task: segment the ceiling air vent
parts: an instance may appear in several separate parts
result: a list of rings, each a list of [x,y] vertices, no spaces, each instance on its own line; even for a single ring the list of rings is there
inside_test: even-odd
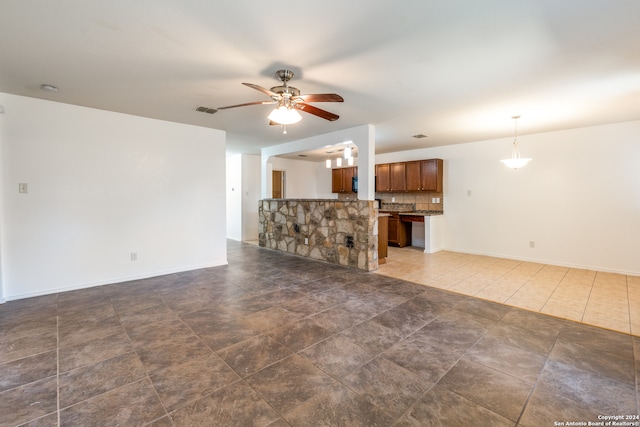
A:
[[[421,134],[416,134],[418,135],[414,135],[411,137],[419,139],[423,138],[427,138],[428,136],[429,135]]]
[[[196,108],[196,111],[200,112],[204,112],[209,114],[213,114],[217,112],[217,110],[216,109],[202,106]]]

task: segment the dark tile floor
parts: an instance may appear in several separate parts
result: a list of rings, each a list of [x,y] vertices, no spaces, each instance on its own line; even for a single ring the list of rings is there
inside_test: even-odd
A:
[[[229,240],[229,266],[225,266],[11,302],[0,306],[0,426],[138,426],[427,426],[554,426],[567,421],[598,421],[601,416],[638,414],[638,390],[640,382],[640,338],[634,337],[378,275],[349,270]]]

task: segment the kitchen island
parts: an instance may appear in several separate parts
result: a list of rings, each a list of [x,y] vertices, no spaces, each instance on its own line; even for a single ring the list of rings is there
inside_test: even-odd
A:
[[[400,204],[390,203],[382,205],[380,212],[388,213],[390,215],[389,224],[389,244],[397,247],[412,246],[424,247],[424,253],[433,253],[442,249],[442,232],[443,212],[438,210],[416,210],[414,205],[410,204]]]
[[[378,210],[376,201],[359,200],[314,199],[265,199],[259,201],[259,245],[264,247],[360,270],[373,271],[378,269]]]
[[[413,211],[399,214],[401,222],[410,222],[413,224],[419,224],[414,229],[412,235],[414,242],[414,246],[424,246],[424,253],[433,253],[442,250],[442,231],[443,213],[434,211]],[[423,233],[416,233],[423,223],[424,229]]]

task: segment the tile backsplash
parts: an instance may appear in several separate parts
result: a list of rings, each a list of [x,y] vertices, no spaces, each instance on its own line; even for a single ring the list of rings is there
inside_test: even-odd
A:
[[[432,192],[422,193],[388,193],[375,193],[375,198],[382,200],[382,203],[394,203],[415,204],[415,210],[427,210],[444,211],[444,204],[443,193]],[[431,201],[435,198],[439,199],[439,203],[434,203]]]
[[[375,199],[381,199],[384,204],[392,203],[413,204],[416,210],[421,210],[444,211],[444,204],[443,193],[432,192],[418,193],[419,192],[408,193],[404,192],[400,193],[386,193],[375,193]],[[351,200],[357,200],[357,193],[338,193],[338,200],[350,201]],[[439,199],[439,203],[434,203],[431,201],[435,198]],[[395,197],[395,201],[391,199]]]

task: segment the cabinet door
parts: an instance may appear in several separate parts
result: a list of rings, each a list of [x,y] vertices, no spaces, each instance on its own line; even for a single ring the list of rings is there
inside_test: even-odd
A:
[[[442,168],[442,159],[431,159],[427,160],[421,161],[421,175],[422,177],[421,190],[425,191],[442,192],[442,177],[443,173]]]
[[[375,166],[376,174],[376,182],[375,186],[377,192],[386,192],[390,191],[390,164],[380,164]]]
[[[400,247],[411,246],[412,222],[404,222],[400,219],[398,223],[397,236],[397,245]]]
[[[388,257],[388,221],[389,217],[385,216],[378,217],[378,259],[379,263],[384,262],[384,258]]]
[[[352,192],[352,179],[355,175],[355,168],[353,167],[350,167],[342,169],[343,174],[342,179],[342,192]]]
[[[400,222],[398,218],[391,215],[388,220],[388,244],[394,245],[398,246],[398,229]]]
[[[406,191],[419,191],[422,189],[421,172],[421,162],[419,161],[406,162]]]
[[[391,163],[390,178],[390,191],[406,191],[406,163]]]
[[[343,174],[341,169],[332,169],[332,193],[338,193],[342,192],[343,184]]]

